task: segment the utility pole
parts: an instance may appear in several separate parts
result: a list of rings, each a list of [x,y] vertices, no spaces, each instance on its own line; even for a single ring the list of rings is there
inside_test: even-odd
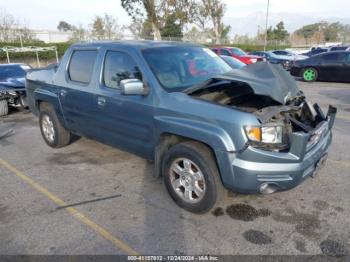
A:
[[[264,47],[264,51],[266,51],[267,43],[267,36],[268,24],[269,8],[270,0],[267,0],[267,6],[266,17],[265,32],[265,36]]]

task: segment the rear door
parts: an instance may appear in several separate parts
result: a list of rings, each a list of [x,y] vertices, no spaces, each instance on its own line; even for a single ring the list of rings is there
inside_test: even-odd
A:
[[[147,158],[151,158],[153,153],[154,138],[153,133],[153,113],[152,90],[147,96],[137,95],[121,95],[120,81],[126,79],[135,79],[144,80],[139,66],[136,62],[132,55],[122,50],[107,50],[104,55],[99,86],[94,98],[95,110],[95,114],[99,116],[96,122],[96,127],[103,135],[96,138],[102,142],[116,146],[130,152]]]
[[[343,61],[342,63],[342,58],[338,52],[331,52],[321,55],[319,62],[319,66],[318,71],[319,69],[319,79],[331,81],[340,81],[341,77],[341,73],[340,71]]]
[[[64,84],[59,85],[59,98],[63,112],[68,128],[74,132],[87,136],[91,136],[94,132],[94,126],[93,122],[94,116],[93,106],[94,101],[93,88],[94,83],[93,80],[93,75],[96,68],[96,63],[98,52],[96,49],[78,49],[73,50],[67,66],[64,73],[65,77]]]

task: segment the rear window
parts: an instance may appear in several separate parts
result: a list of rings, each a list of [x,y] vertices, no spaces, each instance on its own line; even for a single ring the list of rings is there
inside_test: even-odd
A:
[[[235,54],[239,56],[245,56],[246,54],[244,51],[239,48],[231,48],[231,51]]]
[[[73,81],[82,83],[87,84],[90,82],[93,71],[94,64],[97,56],[97,51],[95,50],[78,50],[73,52],[69,66],[68,70],[69,78]]]

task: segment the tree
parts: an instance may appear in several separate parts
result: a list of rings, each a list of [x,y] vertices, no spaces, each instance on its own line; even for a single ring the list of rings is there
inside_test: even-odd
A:
[[[349,28],[349,25],[345,25],[340,23],[340,22],[331,23],[323,21],[317,23],[306,25],[295,31],[294,33],[298,35],[303,36],[306,42],[310,41],[311,39],[316,34],[320,34],[322,33],[324,37],[324,41],[345,41],[350,38],[348,37],[350,32],[346,30]]]
[[[152,28],[153,37],[156,41],[161,39],[161,29],[164,27],[169,16],[175,16],[177,21],[182,29],[185,24],[191,22],[194,12],[195,0],[121,0],[121,5],[132,18],[134,22],[140,20],[146,22],[150,24]]]
[[[220,0],[200,0],[197,4],[195,15],[196,19],[195,18],[195,23],[203,30],[207,28],[209,23],[209,27],[211,34],[211,36],[217,44],[220,43],[221,38],[226,38],[230,30],[230,26],[226,26],[222,21],[225,11],[226,5]]]
[[[164,27],[161,28],[160,32],[162,37],[173,37],[182,38],[183,36],[182,29],[181,25],[177,19],[175,14],[171,14],[173,15],[168,16],[166,21]]]
[[[19,41],[22,43],[28,41],[33,40],[33,35],[26,25],[21,23],[12,15],[3,10],[0,10],[0,41],[9,42],[15,41]]]
[[[192,28],[184,34],[184,39],[187,41],[201,43],[206,42],[207,40],[210,36],[208,30],[204,29],[205,30],[200,29],[200,31],[196,26],[192,26]]]
[[[266,34],[267,36],[267,40],[274,40],[275,36],[274,35],[274,31],[271,25],[267,30]]]
[[[289,35],[288,31],[286,30],[284,26],[284,22],[282,21],[277,24],[275,29],[273,30],[274,40],[279,40],[283,41],[287,39]]]
[[[57,27],[58,30],[61,31],[65,32],[69,31],[72,31],[72,25],[65,21],[60,21]]]
[[[99,40],[105,39],[105,32],[106,34],[103,18],[100,16],[96,16],[93,21],[91,25],[91,32],[93,37]]]
[[[88,30],[86,29],[81,25],[77,26],[72,26],[72,36],[70,40],[73,41],[83,41],[87,39],[88,35]]]
[[[116,39],[120,39],[122,34],[121,31],[122,29],[118,23],[116,18],[111,15],[107,14],[104,14],[104,16],[96,16],[90,26],[91,30],[91,33],[93,37],[99,40],[110,39],[108,40]]]
[[[137,38],[149,39],[153,37],[152,32],[152,26],[150,21],[149,20],[135,19],[132,24],[128,27],[129,29],[136,38],[139,39]]]
[[[14,29],[18,26],[18,24],[14,17],[10,14],[3,10],[0,10],[0,40],[5,42],[9,42],[11,39],[12,33]]]
[[[105,37],[108,39],[117,39],[121,38],[121,28],[118,23],[116,18],[111,15],[107,14],[105,14],[103,20],[103,24],[105,33]]]
[[[161,39],[160,28],[159,18],[157,14],[157,7],[155,1],[157,0],[121,0],[121,4],[122,6],[131,17],[135,20],[142,17],[146,15],[146,19],[144,20],[148,20],[151,24],[154,37],[155,40],[159,40]]]
[[[288,31],[284,28],[284,24],[283,21],[281,21],[273,28],[270,26],[267,30],[267,39],[270,40],[277,40],[282,41],[286,40],[289,36],[289,35]]]

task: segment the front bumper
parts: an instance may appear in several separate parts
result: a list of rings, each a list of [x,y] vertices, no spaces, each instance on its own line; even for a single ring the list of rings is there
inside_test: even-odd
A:
[[[301,75],[302,68],[293,66],[291,66],[290,70],[290,74],[293,76],[298,77],[302,76]]]
[[[328,114],[326,122],[327,128],[324,129],[317,142],[310,145],[310,134],[302,133],[295,133],[292,138],[291,145],[289,152],[284,153],[261,150],[250,146],[242,153],[228,156],[228,158],[231,162],[231,176],[222,177],[225,186],[229,189],[237,192],[246,193],[259,193],[263,184],[267,184],[274,187],[277,190],[286,190],[295,187],[307,178],[314,175],[325,161],[332,138],[332,129],[336,112]]]

